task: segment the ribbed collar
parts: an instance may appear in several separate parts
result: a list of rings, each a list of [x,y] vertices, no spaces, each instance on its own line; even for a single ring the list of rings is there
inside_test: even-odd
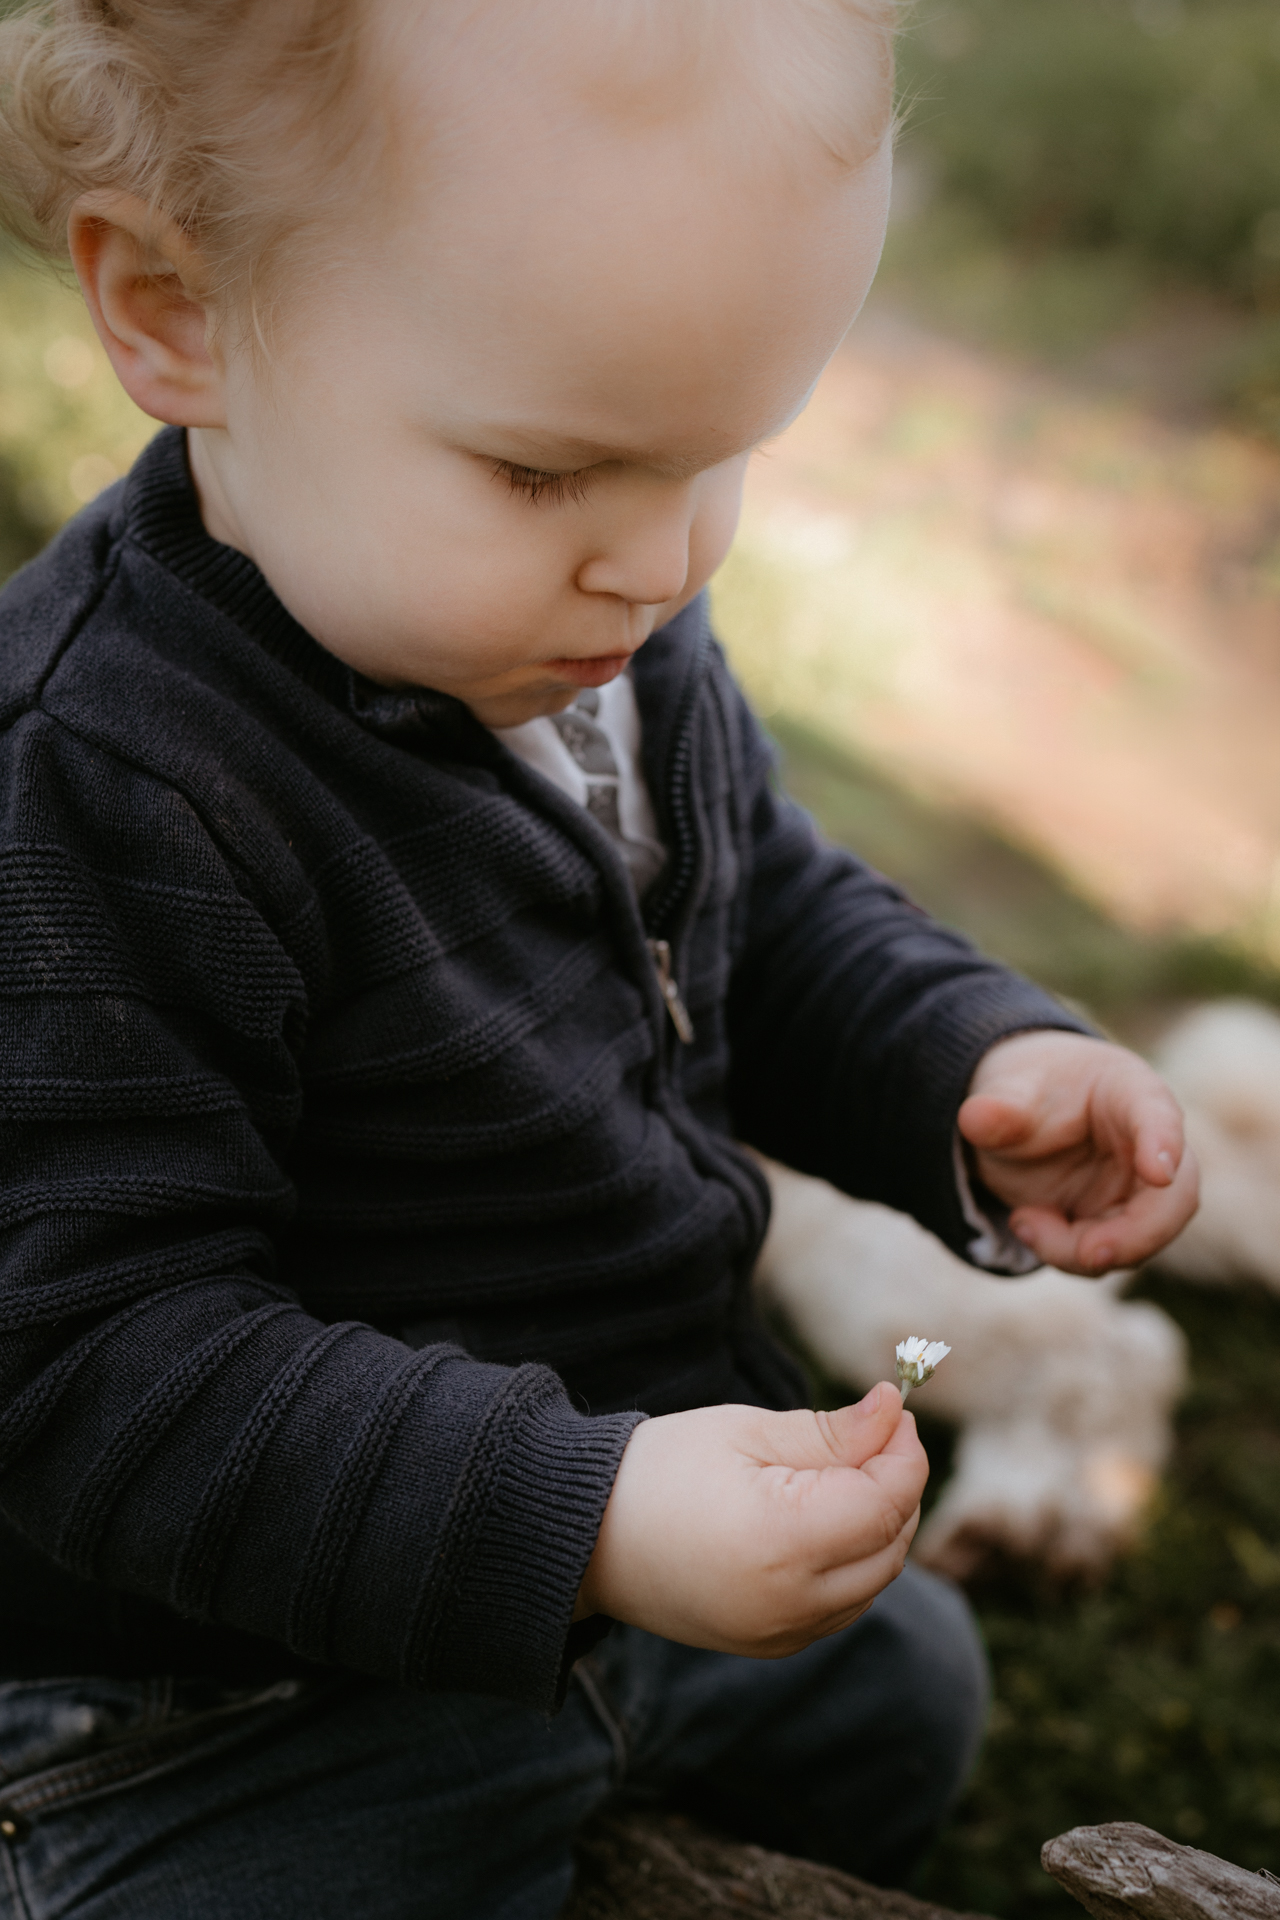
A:
[[[506,750],[459,699],[430,689],[389,690],[366,678],[322,647],[289,613],[255,563],[241,552],[212,538],[204,527],[190,470],[185,429],[170,427],[163,429],[138,458],[126,482],[123,507],[127,536],[182,582],[216,608],[298,678],[345,711],[369,731],[408,747],[491,763],[504,759]],[[659,748],[666,730],[655,721],[681,704],[678,688],[691,687],[705,669],[706,596],[701,596],[649,639],[637,659],[637,690],[645,723],[645,759],[651,782],[659,772]],[[663,765],[657,786],[665,793],[667,770]]]
[[[169,426],[154,439],[133,466],[126,485],[124,508],[128,535],[178,578],[226,615],[299,676],[326,691],[335,691],[348,669],[314,640],[284,607],[255,563],[243,553],[212,538],[204,527],[188,462],[186,430]]]
[[[125,487],[124,512],[128,535],[166,569],[221,612],[294,675],[346,711],[368,730],[406,745],[466,752],[468,758],[492,759],[500,751],[492,736],[458,699],[429,689],[389,690],[366,678],[325,649],[290,614],[255,563],[243,553],[212,538],[204,526],[189,466],[185,430],[170,426],[157,435],[134,465]]]

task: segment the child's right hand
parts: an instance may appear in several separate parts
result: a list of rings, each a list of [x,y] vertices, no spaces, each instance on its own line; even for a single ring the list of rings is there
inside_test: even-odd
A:
[[[575,1618],[601,1613],[684,1644],[764,1658],[786,1656],[854,1621],[901,1570],[916,1527],[929,1464],[897,1388],[882,1382],[857,1404],[829,1412],[776,1412],[728,1404],[655,1418],[637,1427],[625,1451],[580,1592]]]

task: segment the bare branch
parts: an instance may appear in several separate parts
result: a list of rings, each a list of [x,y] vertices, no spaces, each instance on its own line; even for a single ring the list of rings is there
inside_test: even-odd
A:
[[[1046,1843],[1041,1853],[1042,1866],[1097,1920],[1246,1920],[1280,1920],[1280,1883],[1266,1874],[1254,1873],[1200,1850],[1175,1843],[1137,1823],[1119,1822],[1095,1827],[1078,1827]]]
[[[836,1870],[725,1839],[676,1814],[645,1810],[608,1813],[590,1822],[581,1835],[577,1851],[579,1880],[561,1920],[714,1920],[731,1915],[740,1920],[981,1920],[981,1916],[957,1916],[899,1891],[882,1890]]]

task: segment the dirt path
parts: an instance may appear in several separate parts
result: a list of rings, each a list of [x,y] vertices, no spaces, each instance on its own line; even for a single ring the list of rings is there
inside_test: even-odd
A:
[[[762,707],[795,711],[885,762],[910,783],[954,796],[1047,854],[1119,918],[1135,926],[1241,930],[1280,952],[1280,455],[1219,427],[1171,424],[1134,403],[1035,375],[932,335],[885,307],[868,311],[798,422],[752,466],[741,540],[724,576],[719,613],[740,666]]]

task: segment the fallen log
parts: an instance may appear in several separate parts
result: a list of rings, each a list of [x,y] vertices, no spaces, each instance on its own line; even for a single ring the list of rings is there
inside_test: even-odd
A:
[[[1265,1872],[1255,1873],[1200,1850],[1176,1843],[1141,1824],[1120,1822],[1076,1828],[1044,1844],[1041,1865],[1097,1920],[1224,1920],[1280,1920],[1280,1882]]]
[[[882,1890],[837,1870],[726,1839],[677,1814],[647,1809],[599,1815],[582,1830],[577,1850],[578,1880],[561,1920],[722,1920],[729,1914],[744,1920],[983,1920],[983,1916],[957,1915],[899,1891]]]

